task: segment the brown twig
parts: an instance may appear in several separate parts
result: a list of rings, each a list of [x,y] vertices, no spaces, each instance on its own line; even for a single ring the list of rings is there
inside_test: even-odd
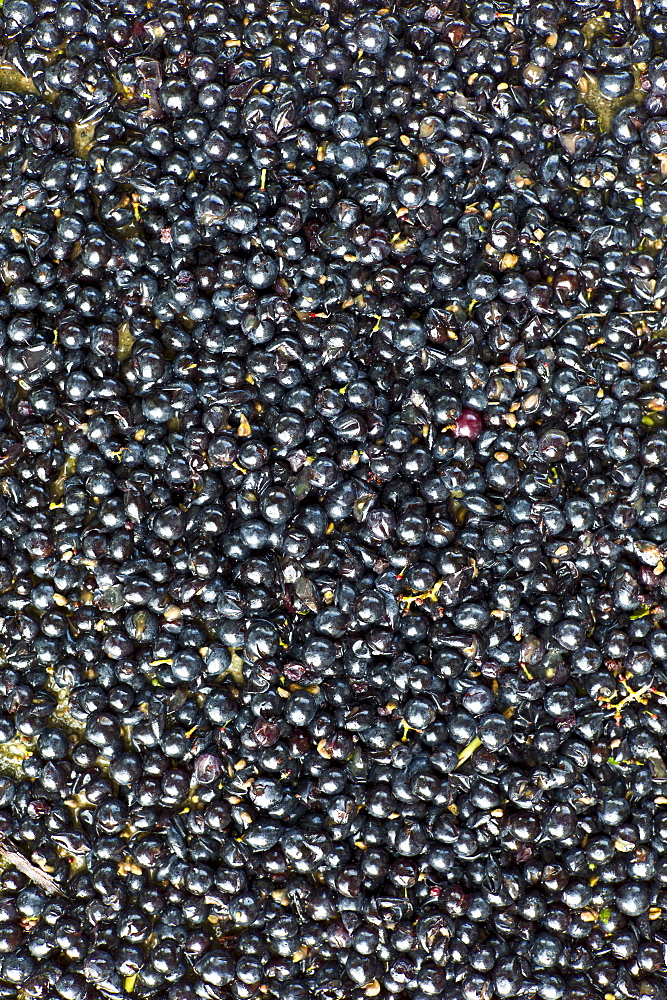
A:
[[[6,842],[0,838],[0,856],[15,867],[21,872],[48,892],[55,895],[65,896],[65,893],[53,878],[30,862],[20,853],[7,846]]]

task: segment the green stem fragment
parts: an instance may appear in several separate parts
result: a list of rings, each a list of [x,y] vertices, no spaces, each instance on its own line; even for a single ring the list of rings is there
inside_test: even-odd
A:
[[[476,751],[482,744],[482,741],[476,736],[458,755],[458,761],[454,769],[455,770],[462,766]],[[502,712],[504,717],[508,719],[513,718],[514,710],[511,706]]]

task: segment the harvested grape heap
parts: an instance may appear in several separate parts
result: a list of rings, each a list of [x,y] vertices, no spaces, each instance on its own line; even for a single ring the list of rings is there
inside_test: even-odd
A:
[[[494,1000],[663,1000],[667,987],[667,342],[667,0],[493,0],[378,3],[365,0],[154,0],[3,0],[0,32],[0,1000],[265,1000]]]

